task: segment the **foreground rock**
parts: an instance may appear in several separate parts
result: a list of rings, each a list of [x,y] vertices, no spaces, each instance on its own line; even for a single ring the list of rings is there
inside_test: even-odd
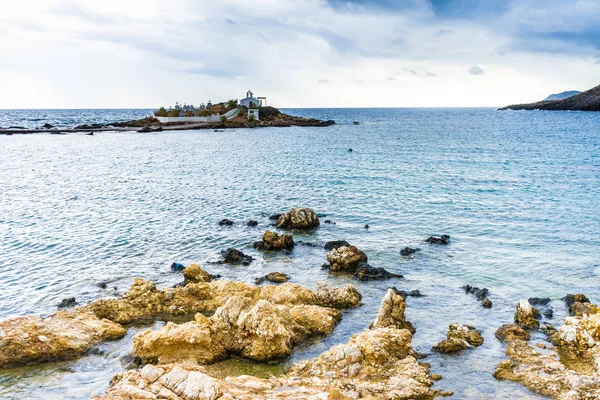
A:
[[[416,331],[413,325],[405,319],[405,308],[406,310],[405,297],[401,294],[403,293],[394,287],[388,289],[383,299],[377,316],[374,322],[369,327],[373,329],[384,327],[394,327],[398,329],[408,329],[413,335]]]
[[[247,297],[233,296],[209,318],[197,313],[194,321],[178,325],[169,323],[157,331],[147,330],[136,335],[133,339],[133,349],[135,356],[140,358],[144,363],[166,363],[186,361],[192,361],[203,364],[210,363],[226,358],[230,354],[238,354],[249,359],[260,361],[266,361],[288,357],[292,352],[293,347],[310,336],[330,334],[341,319],[341,313],[336,309],[312,305],[276,305],[266,300],[255,301]]]
[[[444,353],[452,353],[468,349],[468,348],[481,346],[484,340],[480,333],[476,328],[472,326],[454,323],[449,325],[449,330],[447,334],[447,338],[442,341],[433,347],[433,350]]]
[[[289,276],[287,274],[279,272],[271,272],[264,276],[265,277],[256,278],[255,281],[256,284],[260,284],[264,282],[264,281],[268,281],[274,283],[283,283],[288,281],[289,280]]]
[[[164,398],[177,400],[190,399],[237,399],[241,400],[306,399],[371,399],[404,400],[415,399],[428,400],[443,394],[430,388],[434,384],[429,374],[429,365],[418,363],[411,345],[412,336],[409,330],[399,328],[405,319],[399,308],[392,307],[393,311],[380,311],[378,319],[370,329],[353,336],[348,343],[335,346],[312,361],[304,361],[292,367],[287,374],[278,378],[262,379],[248,376],[230,377],[218,379],[209,375],[205,369],[199,366],[175,365],[146,366],[141,370],[118,373],[114,378],[106,394],[94,400],[132,399],[145,398],[149,399]],[[388,291],[381,309],[390,310],[389,302],[400,304],[394,292]]]
[[[585,314],[588,314],[593,311],[592,305],[587,297],[583,294],[569,294],[562,299],[569,308],[569,314],[573,316],[581,316]]]
[[[376,268],[372,267],[367,263],[368,259],[367,255],[355,246],[342,246],[333,249],[326,256],[329,265],[325,264],[324,268],[328,268],[333,272],[343,272],[352,273],[356,279],[363,281],[388,279],[396,277],[401,279],[402,275],[391,273],[382,268]]]
[[[293,238],[291,234],[286,234],[278,235],[277,233],[270,231],[266,231],[263,236],[261,241],[255,242],[253,246],[257,249],[262,250],[289,250],[293,249],[294,245]]]
[[[79,308],[71,311],[60,311],[49,317],[44,319],[34,316],[19,317],[0,322],[0,367],[4,367],[74,358],[83,354],[94,346],[103,341],[120,339],[126,334],[126,330],[120,325],[105,319],[101,319],[92,313]]]
[[[494,374],[497,379],[508,380],[517,382],[537,393],[556,399],[596,399],[600,397],[600,314],[597,311],[580,316],[567,318],[564,325],[556,329],[546,329],[557,353],[542,355],[527,343],[528,335],[505,335],[508,345],[506,351],[509,358],[498,365]]]
[[[309,229],[319,227],[320,223],[316,213],[310,208],[293,208],[287,212],[280,215],[277,221],[277,227],[282,228],[305,229]]]
[[[277,286],[251,286],[241,282],[221,280],[209,282],[189,283],[183,287],[167,288],[163,290],[158,290],[155,284],[138,278],[128,292],[120,299],[103,299],[95,301],[85,307],[92,311],[99,317],[124,324],[154,317],[159,314],[180,315],[188,315],[198,313],[213,313],[231,297],[236,296],[249,298],[255,301],[266,300],[277,305],[315,305],[334,308],[351,308],[360,305],[361,296],[353,285],[347,285],[343,288],[337,288],[326,286],[320,286],[314,291],[307,289],[295,284],[287,283]]]

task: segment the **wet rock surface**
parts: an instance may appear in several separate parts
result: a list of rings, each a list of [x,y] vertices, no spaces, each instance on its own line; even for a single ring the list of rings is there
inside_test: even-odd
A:
[[[99,396],[95,400],[108,400],[142,398],[197,399],[316,399],[373,399],[402,400],[417,399],[428,400],[443,394],[430,388],[433,384],[428,365],[418,363],[411,345],[412,335],[408,329],[397,328],[403,324],[395,319],[399,318],[405,322],[403,313],[395,306],[404,302],[394,291],[387,292],[377,319],[368,330],[355,335],[346,343],[335,346],[311,361],[305,361],[295,365],[284,375],[278,378],[263,379],[247,376],[230,377],[219,379],[209,375],[204,367],[187,365],[146,365],[142,370],[123,372],[116,375],[104,396]],[[442,378],[436,373],[436,379]]]
[[[280,235],[275,232],[270,231],[266,231],[263,236],[261,241],[255,242],[253,246],[257,249],[262,250],[289,250],[293,249],[294,245],[293,238],[291,234],[284,234]]]
[[[447,245],[450,243],[450,236],[448,235],[442,235],[440,236],[431,236],[426,239],[425,242],[432,244]]]
[[[326,242],[324,246],[325,250],[332,250],[337,249],[341,247],[350,247],[351,245],[347,241],[343,240],[334,240],[336,241],[332,241]]]
[[[59,309],[70,308],[75,306],[78,304],[75,297],[71,297],[69,298],[64,299],[58,304],[57,308]]]
[[[372,267],[367,263],[368,259],[367,255],[355,246],[343,246],[332,249],[326,256],[328,263],[323,266],[333,272],[341,272],[352,273],[356,279],[363,281],[380,280],[395,278],[401,278],[402,275],[391,273],[383,268],[378,268]]]
[[[254,279],[256,284],[260,284],[264,282],[264,281],[268,281],[274,283],[283,283],[288,281],[289,280],[289,276],[287,274],[279,272],[272,272],[262,277]]]
[[[480,333],[476,328],[472,326],[454,323],[449,325],[449,330],[447,334],[447,338],[443,340],[432,348],[434,350],[443,353],[452,353],[461,351],[473,347],[477,347],[482,345],[484,340]]]
[[[305,229],[309,229],[319,227],[320,223],[316,213],[310,208],[293,208],[287,212],[280,215],[277,221],[277,227],[282,228]]]
[[[525,330],[519,326],[515,324],[503,324],[495,333],[495,335],[498,340],[505,342],[515,340],[524,340],[526,341],[530,339],[530,335],[528,331]]]
[[[252,220],[251,220],[247,222],[247,226],[252,227],[254,227],[258,225],[258,221]]]
[[[538,319],[541,315],[538,310],[533,307],[528,301],[522,300],[516,305],[516,310],[514,318],[515,323],[525,329],[534,330],[540,328],[540,323]]]
[[[234,248],[230,248],[224,251],[221,251],[221,255],[223,258],[223,260],[218,262],[232,265],[242,265],[246,266],[250,264],[254,259],[250,256],[245,254],[239,250]]]
[[[561,299],[565,302],[565,303],[569,309],[569,314],[573,316],[580,316],[585,314],[589,314],[592,310],[590,300],[583,294],[569,294]]]
[[[235,223],[231,220],[227,219],[223,219],[217,224],[220,226],[231,226]]]
[[[0,322],[0,367],[14,366],[32,363],[37,363],[75,358],[83,354],[97,344],[104,341],[121,339],[127,332],[121,325],[105,319],[101,319],[92,313],[79,308],[74,310],[66,311],[60,311],[45,319],[34,316],[29,316],[10,319]]]
[[[490,291],[486,288],[481,289],[470,285],[466,285],[462,287],[464,289],[466,293],[472,294],[481,302],[483,307],[488,308],[492,308],[492,304],[491,300],[489,300],[488,296]]]
[[[354,275],[355,278],[361,281],[384,280],[394,278],[402,278],[403,275],[392,273],[380,267],[378,268],[372,267],[368,264],[362,263],[356,269]]]
[[[407,257],[412,255],[421,250],[418,248],[404,247],[406,248],[401,249],[400,254],[403,256]]]

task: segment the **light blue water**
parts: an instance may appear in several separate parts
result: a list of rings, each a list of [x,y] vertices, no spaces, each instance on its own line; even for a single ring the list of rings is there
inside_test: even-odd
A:
[[[493,336],[500,324],[511,322],[518,299],[551,296],[556,317],[550,322],[559,326],[567,312],[559,298],[568,293],[584,292],[594,301],[600,301],[600,114],[572,112],[500,112],[490,109],[309,109],[285,111],[297,115],[336,120],[339,124],[328,128],[275,128],[151,133],[98,133],[93,136],[20,135],[0,136],[0,317],[53,313],[61,299],[74,295],[81,304],[113,293],[100,288],[95,284],[107,279],[123,293],[137,276],[168,286],[183,280],[180,274],[169,272],[171,262],[198,263],[223,277],[248,282],[270,271],[287,272],[293,281],[313,288],[320,280],[334,284],[355,283],[364,296],[364,307],[347,312],[331,337],[304,345],[289,362],[312,357],[367,327],[373,319],[387,286],[421,290],[427,297],[408,299],[407,315],[417,329],[413,344],[424,353],[444,337],[449,322],[470,323],[482,330],[485,340],[483,347],[448,357],[434,354],[425,359],[444,379],[435,386],[456,392],[455,398],[538,398],[516,384],[496,381],[491,375],[505,349]],[[269,226],[268,216],[295,206],[309,206],[337,224],[324,224],[314,233],[294,233],[297,241],[347,240],[368,253],[370,264],[404,274],[405,278],[382,282],[356,283],[351,278],[331,277],[320,268],[325,260],[325,250],[298,245],[291,256],[265,255],[251,248]],[[108,354],[29,370],[0,370],[0,398],[81,398],[103,392],[130,344],[130,338],[104,346]],[[206,264],[227,247],[237,247],[257,258],[249,267],[231,267]],[[489,288],[494,307],[489,311],[459,288],[466,283]],[[432,234],[451,234],[453,243],[447,247],[427,245],[422,240]],[[423,249],[412,260],[399,256],[404,245]],[[222,217],[236,221],[234,227],[218,227]],[[248,219],[258,219],[258,228],[245,227]]]

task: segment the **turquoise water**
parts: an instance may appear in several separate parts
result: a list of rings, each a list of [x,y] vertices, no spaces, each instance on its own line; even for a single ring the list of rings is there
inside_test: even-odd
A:
[[[295,283],[313,287],[320,281],[334,284],[355,283],[364,296],[364,307],[347,312],[332,336],[303,345],[287,363],[310,358],[369,326],[387,286],[421,290],[427,297],[408,299],[407,317],[417,329],[413,344],[424,353],[444,337],[449,322],[470,323],[482,330],[485,340],[483,347],[452,356],[429,355],[432,371],[445,377],[435,386],[456,392],[454,398],[539,398],[515,384],[497,381],[491,376],[505,349],[493,336],[498,326],[512,321],[516,301],[530,297],[552,297],[555,316],[551,323],[558,325],[567,313],[559,297],[579,291],[600,302],[600,114],[573,112],[500,112],[490,109],[303,109],[288,113],[338,121],[338,125],[325,128],[275,128],[151,133],[98,133],[94,135],[0,135],[0,317],[53,313],[62,298],[75,296],[80,303],[125,292],[135,277],[153,280],[163,287],[182,281],[181,273],[170,273],[171,262],[198,263],[225,278],[248,282],[270,271],[286,272]],[[298,245],[291,255],[261,254],[250,245],[269,227],[268,216],[295,206],[309,206],[333,221],[310,233],[293,232],[297,241],[321,242],[344,238],[367,253],[371,265],[404,274],[404,279],[363,283],[323,272],[324,249]],[[113,374],[123,368],[119,359],[127,353],[131,335],[126,340],[101,346],[106,353],[43,368],[0,370],[0,398],[84,398],[104,391]],[[248,267],[209,265],[227,247],[237,247],[257,259]],[[494,306],[490,311],[460,289],[464,283],[489,288]],[[431,234],[450,234],[453,242],[448,247],[429,245],[422,241]],[[401,247],[421,247],[414,258],[400,257]],[[223,217],[236,221],[232,228],[216,225]],[[249,218],[260,221],[256,229],[245,226]],[[98,288],[99,281],[111,281],[107,289]],[[19,120],[5,112],[4,120]]]

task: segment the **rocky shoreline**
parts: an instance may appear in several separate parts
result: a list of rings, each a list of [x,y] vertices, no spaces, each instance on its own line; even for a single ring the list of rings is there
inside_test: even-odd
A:
[[[194,130],[214,130],[269,127],[290,127],[294,126],[305,127],[327,127],[335,124],[334,120],[320,120],[312,118],[306,118],[287,115],[278,111],[278,114],[266,116],[258,120],[251,120],[241,117],[236,117],[232,119],[224,121],[206,123],[190,122],[172,122],[162,123],[157,119],[153,117],[149,117],[137,120],[122,122],[116,122],[108,124],[85,124],[77,126],[73,128],[57,128],[48,124],[44,127],[37,129],[4,129],[0,128],[0,134],[6,135],[19,134],[47,133],[52,134],[85,133],[120,131],[136,131],[144,133],[157,132],[165,130],[173,131]]]
[[[600,111],[600,85],[586,91],[564,99],[556,100],[544,100],[534,103],[509,105],[501,108],[498,110],[535,110],[564,111]]]
[[[140,368],[116,374],[105,393],[94,400],[136,399],[359,399],[431,399],[453,393],[432,387],[442,377],[421,360],[427,356],[412,349],[412,337],[420,328],[406,320],[407,296],[422,297],[418,290],[406,292],[390,287],[383,297],[376,317],[367,329],[352,336],[346,343],[334,345],[312,360],[299,362],[280,377],[261,378],[253,376],[215,376],[207,366],[234,356],[261,362],[288,359],[307,338],[330,336],[344,316],[344,310],[361,307],[362,295],[352,283],[339,288],[322,284],[311,290],[290,282],[286,274],[274,272],[257,279],[256,285],[221,279],[195,263],[185,267],[174,262],[173,271],[182,271],[184,282],[174,287],[159,289],[154,283],[138,278],[122,297],[97,300],[77,307],[75,299],[65,299],[64,309],[46,318],[31,316],[14,318],[0,322],[0,368],[51,362],[78,358],[93,350],[99,343],[123,338],[131,324],[153,320],[161,316],[189,316],[187,323],[169,322],[161,328],[142,330],[132,338],[132,356],[141,364]],[[515,382],[538,394],[555,399],[600,399],[600,308],[582,294],[569,294],[562,299],[570,315],[561,326],[555,327],[549,323],[553,311],[548,298],[530,298],[516,303],[514,319],[497,328],[495,337],[505,346],[508,359],[500,362],[492,373],[496,379]],[[280,232],[267,231],[254,247],[265,252],[293,251],[295,244],[293,237],[297,232],[319,229],[319,216],[309,208],[293,208],[287,212],[273,217]],[[327,252],[328,270],[364,281],[358,271],[377,271],[376,280],[402,277],[368,265],[366,254],[346,241],[338,240],[321,245]],[[457,322],[450,324],[446,337],[436,344],[430,343],[432,351],[447,354],[476,351],[485,341],[477,327]],[[247,265],[254,260],[233,247],[222,253],[224,264]],[[461,289],[483,303],[491,291],[466,285]],[[448,246],[452,242],[448,235],[423,239],[424,246]],[[403,248],[402,257],[414,255]],[[279,285],[260,284],[266,280]]]

